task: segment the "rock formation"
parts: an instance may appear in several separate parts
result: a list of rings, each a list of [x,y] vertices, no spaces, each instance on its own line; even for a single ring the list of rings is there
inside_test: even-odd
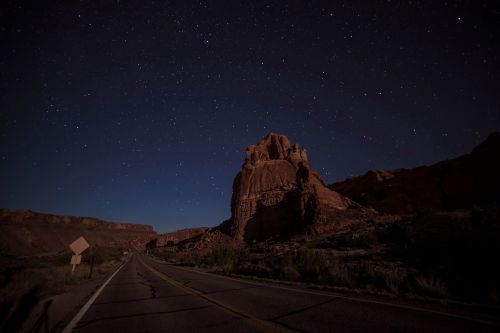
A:
[[[190,228],[182,229],[172,232],[164,233],[160,235],[156,238],[156,242],[155,246],[158,247],[170,246],[174,246],[186,240],[197,237],[206,232],[210,228],[206,227],[200,227],[198,228]]]
[[[425,213],[448,210],[470,208],[474,205],[482,205],[500,201],[500,133],[493,133],[481,144],[474,149],[471,154],[464,155],[450,160],[446,160],[430,166],[424,166],[411,169],[403,169],[392,171],[369,171],[364,175],[333,184],[329,187],[363,205],[370,206],[381,212],[395,214],[406,214]]]
[[[60,216],[29,211],[23,211],[4,209],[0,209],[0,253],[12,255],[37,255],[69,251],[68,245],[78,237],[83,236],[93,245],[104,247],[116,247],[131,248],[142,247],[151,239],[157,235],[151,226],[138,224],[108,222],[93,218],[86,217]]]
[[[266,136],[256,145],[249,146],[246,151],[246,158],[241,170],[237,175],[233,184],[233,192],[231,204],[231,218],[222,225],[221,229],[239,241],[251,242],[264,240],[270,238],[288,237],[296,232],[303,232],[307,229],[323,223],[335,224],[334,215],[349,208],[353,204],[350,200],[327,188],[316,172],[310,167],[306,151],[296,144],[292,144],[286,136],[271,133]]]

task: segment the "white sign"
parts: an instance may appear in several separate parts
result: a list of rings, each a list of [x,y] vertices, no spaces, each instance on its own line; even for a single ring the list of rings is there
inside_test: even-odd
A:
[[[74,253],[78,255],[80,254],[84,251],[90,246],[83,236],[80,237],[69,245],[69,246]]]
[[[73,255],[71,259],[70,265],[71,263],[72,267],[72,273],[74,273],[77,264],[78,266],[81,262],[82,256],[80,255]]]
[[[73,255],[71,259],[71,260],[70,264],[75,265],[77,265],[81,263],[82,256],[80,255]]]
[[[73,273],[77,264],[78,266],[81,262],[82,257],[81,254],[84,251],[90,246],[83,236],[81,236],[76,240],[69,245],[69,246],[74,253],[76,254],[72,256],[70,263],[72,266],[72,273]]]

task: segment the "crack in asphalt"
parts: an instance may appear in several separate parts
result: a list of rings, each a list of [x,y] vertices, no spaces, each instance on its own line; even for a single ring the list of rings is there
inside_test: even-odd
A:
[[[77,329],[82,328],[94,323],[102,321],[110,320],[114,320],[127,318],[147,316],[156,315],[162,315],[171,314],[189,311],[198,310],[204,309],[212,307],[212,305],[207,305],[203,306],[193,307],[188,308],[180,309],[169,311],[161,311],[141,313],[132,314],[128,315],[116,316],[110,316],[98,318],[91,320],[85,321],[81,321],[75,328]]]
[[[341,299],[340,297],[336,297],[322,302],[305,307],[277,316],[267,319],[273,321],[277,321],[280,319],[293,315],[305,312],[305,311],[324,305],[330,303],[339,299]]]
[[[147,278],[142,274],[138,271],[136,271],[137,275],[144,281],[139,281],[138,284],[141,284],[149,288],[150,290],[151,295],[151,299],[153,299],[157,298],[156,292],[157,292],[155,287],[153,285],[148,278]]]
[[[224,304],[217,300],[212,298],[205,293],[199,291],[194,288],[185,286],[184,284],[176,280],[167,274],[159,271],[150,266],[140,259],[139,260],[140,263],[161,279],[173,286],[187,293],[204,300],[222,309],[243,320],[248,320],[261,327],[272,332],[301,332],[301,331],[280,323],[281,322],[268,321],[260,319],[225,304]]]

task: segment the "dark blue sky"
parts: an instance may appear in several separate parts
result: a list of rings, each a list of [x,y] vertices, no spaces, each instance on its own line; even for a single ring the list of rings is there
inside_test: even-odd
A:
[[[92,216],[109,220],[148,223],[161,232],[189,226],[215,226],[230,215],[231,184],[243,161],[246,145],[253,144],[270,131],[284,134],[307,149],[312,165],[328,183],[363,173],[370,169],[391,169],[428,164],[468,152],[491,132],[500,130],[499,64],[500,8],[497,1],[455,1],[444,3],[433,1],[321,1],[246,2],[121,1],[2,1],[0,8],[1,49],[0,58],[0,206],[61,214]]]

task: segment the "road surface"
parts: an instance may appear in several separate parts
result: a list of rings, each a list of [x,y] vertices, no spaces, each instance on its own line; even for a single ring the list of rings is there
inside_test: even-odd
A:
[[[326,292],[277,286],[224,277],[166,264],[144,255],[135,254],[131,257],[108,283],[88,307],[84,307],[65,331],[87,332],[355,332],[500,332],[500,326],[490,321],[474,319],[461,315],[443,313],[434,309],[426,309],[367,298],[353,298]]]

